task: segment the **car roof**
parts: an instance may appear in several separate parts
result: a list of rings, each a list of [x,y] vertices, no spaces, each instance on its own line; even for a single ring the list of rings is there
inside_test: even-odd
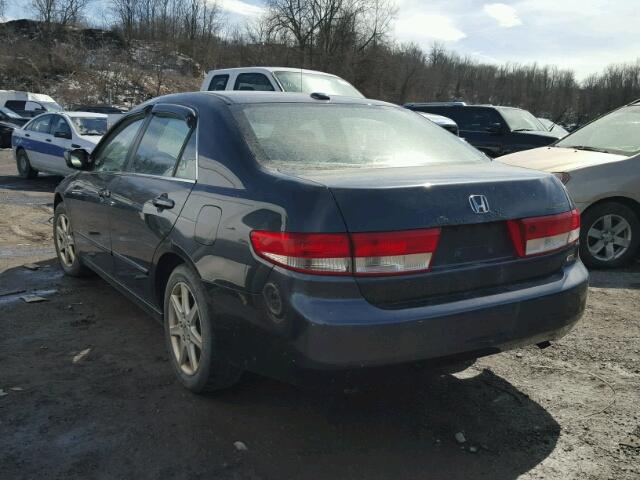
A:
[[[338,77],[335,75],[330,73],[319,71],[298,68],[286,67],[260,66],[256,66],[254,67],[238,67],[234,68],[218,69],[210,70],[208,73],[216,72],[216,74],[221,73],[227,73],[247,71],[261,71],[272,72],[276,71],[295,72],[314,74],[321,74],[334,77]]]
[[[398,108],[402,108],[397,105],[386,102],[358,97],[353,97],[334,95],[330,95],[328,100],[318,100],[311,97],[313,94],[281,92],[237,91],[199,91],[195,92],[172,94],[155,98],[138,106],[133,110],[137,111],[147,105],[159,103],[170,103],[175,102],[187,105],[191,103],[200,103],[208,101],[206,100],[223,102],[229,105],[234,104],[297,103],[320,104],[346,104],[388,106],[392,106]]]
[[[109,117],[105,114],[101,113],[88,112],[76,111],[72,111],[68,112],[61,112],[62,114],[67,116],[70,118],[76,118],[80,117],[85,118],[105,118]]]

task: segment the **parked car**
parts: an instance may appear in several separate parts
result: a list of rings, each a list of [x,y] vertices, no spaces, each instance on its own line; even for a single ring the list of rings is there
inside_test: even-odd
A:
[[[15,128],[19,128],[29,120],[22,117],[11,110],[4,107],[0,107],[0,148],[11,148],[11,137]]]
[[[506,166],[490,159],[439,127],[398,106],[366,99],[299,94],[277,95],[255,92],[181,93],[154,99],[136,108],[110,130],[90,155],[80,148],[67,153],[67,163],[80,171],[64,179],[55,191],[54,243],[63,271],[72,276],[94,270],[164,323],[166,343],[174,369],[182,384],[194,392],[231,386],[245,369],[294,381],[304,371],[359,369],[375,366],[472,358],[519,346],[555,340],[568,332],[584,311],[588,276],[576,253],[579,217],[559,179],[550,174]]]
[[[586,265],[593,267],[608,268],[619,267],[629,262],[637,255],[640,236],[640,102],[634,102],[599,118],[567,136],[552,146],[501,157],[500,161],[513,165],[553,172],[562,180],[582,215],[582,224],[580,244],[580,255]]]
[[[65,112],[53,114],[43,114],[33,119],[22,128],[14,130],[12,137],[12,146],[19,174],[25,178],[34,178],[39,172],[43,172],[60,175],[66,175],[74,171],[67,167],[64,157],[64,152],[71,149],[82,148],[90,152],[107,130],[107,115],[85,112]]]
[[[219,91],[230,90],[310,93],[319,92],[329,95],[338,95],[356,97],[364,97],[359,91],[344,79],[332,74],[317,71],[283,67],[245,67],[209,71],[204,80],[201,87],[201,91]]]
[[[569,134],[569,131],[561,125],[546,118],[537,117],[538,119],[545,127],[549,131],[553,133],[557,133],[560,139]]]
[[[30,118],[34,117],[42,113],[49,112],[60,112],[64,109],[48,95],[34,93],[30,92],[7,90],[0,90],[0,107],[6,107],[23,117]]]
[[[128,110],[116,106],[103,104],[99,104],[97,105],[77,105],[70,109],[73,111],[99,113],[107,115],[108,123],[109,127],[116,123]]]
[[[463,102],[433,102],[431,103],[411,103],[404,105],[408,109],[441,115],[450,118],[458,124],[460,135],[472,145],[488,155],[494,157],[551,144],[559,138],[558,134],[547,130],[536,117],[529,112],[518,108],[486,105],[468,105]]]
[[[454,121],[449,118],[440,115],[432,114],[424,112],[415,112],[426,118],[441,127],[457,136],[459,135],[459,131],[458,126]]]

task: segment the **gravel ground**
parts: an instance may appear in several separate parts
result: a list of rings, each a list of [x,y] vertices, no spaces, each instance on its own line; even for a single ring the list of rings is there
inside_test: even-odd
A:
[[[401,382],[364,386],[344,393],[312,392],[248,374],[237,388],[222,394],[196,397],[175,383],[164,349],[160,326],[99,278],[79,280],[63,277],[55,261],[51,235],[52,192],[59,179],[45,176],[29,181],[18,179],[9,151],[0,151],[0,452],[0,478],[13,479],[173,478],[180,479],[499,479],[640,479],[640,323],[637,309],[640,304],[640,266],[614,272],[592,272],[587,314],[571,334],[547,349],[528,348],[485,358],[460,374],[413,373]],[[18,298],[26,293],[36,293],[48,299],[41,303],[26,303]],[[40,267],[33,271],[22,265],[33,263]],[[455,440],[462,432],[465,442]]]

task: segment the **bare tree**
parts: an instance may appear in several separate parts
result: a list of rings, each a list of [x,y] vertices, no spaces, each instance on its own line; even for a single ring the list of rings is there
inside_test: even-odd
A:
[[[32,0],[32,7],[38,19],[44,22],[47,27],[56,24],[63,26],[70,24],[76,23],[81,20],[88,5],[91,0]]]
[[[4,17],[6,10],[7,4],[7,0],[0,0],[0,19],[4,19]]]

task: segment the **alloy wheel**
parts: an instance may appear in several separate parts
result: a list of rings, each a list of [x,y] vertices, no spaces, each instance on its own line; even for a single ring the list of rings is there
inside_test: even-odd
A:
[[[58,246],[59,258],[66,267],[71,268],[76,258],[75,245],[68,217],[64,214],[60,214],[57,216],[55,233],[57,246]]]
[[[614,214],[607,214],[597,219],[590,227],[587,233],[587,246],[591,255],[598,260],[608,262],[620,258],[628,249],[631,243],[632,235],[631,225],[624,217]]]
[[[177,282],[172,289],[170,296],[170,305],[168,318],[170,339],[175,360],[183,373],[190,376],[195,374],[199,367],[202,354],[202,325],[196,300],[188,285],[183,282]]]

